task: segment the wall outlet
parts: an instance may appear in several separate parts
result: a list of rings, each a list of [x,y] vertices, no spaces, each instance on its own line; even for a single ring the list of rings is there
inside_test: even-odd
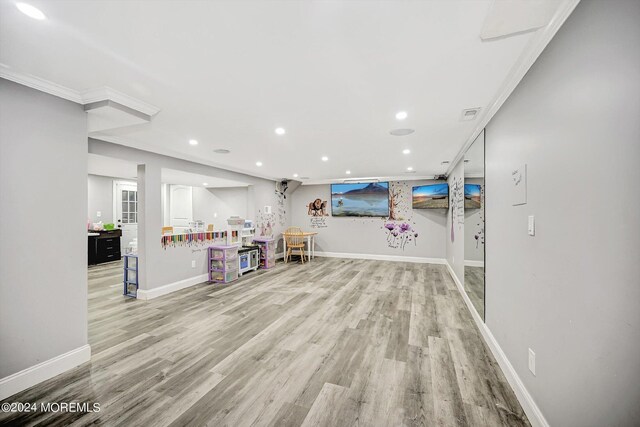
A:
[[[97,211],[96,215],[99,219],[101,216],[101,211]]]
[[[535,377],[536,374],[536,367],[535,358],[536,356],[534,351],[530,348],[528,350],[528,367],[531,372]]]
[[[530,215],[529,217],[528,215],[528,235],[531,236],[535,236],[535,219],[534,215]]]
[[[191,265],[192,268],[195,268],[196,266],[196,261],[194,260],[192,260]]]

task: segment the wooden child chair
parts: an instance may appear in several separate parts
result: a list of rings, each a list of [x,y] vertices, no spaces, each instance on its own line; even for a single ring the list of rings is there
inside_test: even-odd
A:
[[[285,264],[289,258],[289,261],[293,253],[293,249],[299,249],[299,254],[301,257],[301,261],[304,265],[304,259],[305,255],[304,251],[305,243],[304,235],[300,229],[295,227],[290,227],[284,234],[285,239],[287,247],[287,252],[285,255]]]

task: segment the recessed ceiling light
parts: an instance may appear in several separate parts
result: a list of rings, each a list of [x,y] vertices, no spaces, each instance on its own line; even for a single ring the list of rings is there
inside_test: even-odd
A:
[[[194,146],[198,145],[198,141],[194,139],[190,139],[189,142],[190,145]]]
[[[415,132],[415,130],[413,129],[394,129],[390,131],[390,134],[394,136],[404,136],[409,135]]]
[[[275,129],[275,133],[278,135],[283,135],[287,132],[286,131],[284,128],[280,127],[279,127]]]
[[[205,182],[204,184],[203,182],[203,186],[208,186],[209,184]]]
[[[260,167],[264,164],[260,161],[257,161],[256,164],[256,166]]]
[[[230,150],[226,149],[216,149],[215,148],[214,153],[221,154],[229,154],[230,152]]]
[[[407,167],[407,171],[413,171],[413,167]]]
[[[31,5],[24,3],[16,3],[16,7],[23,13],[31,18],[38,20],[44,20],[47,18],[46,17],[42,11]]]
[[[352,174],[351,173],[350,169],[349,171],[348,169],[345,173],[348,175]]]
[[[295,172],[293,175],[294,178],[297,178],[298,176],[297,172],[296,174]]]
[[[403,111],[397,112],[395,116],[397,120],[402,120],[406,119],[408,115],[407,112]]]
[[[401,152],[406,155],[411,153],[412,152],[408,149],[405,149]]]
[[[330,159],[326,156],[324,156],[320,159],[324,162],[326,162]]]

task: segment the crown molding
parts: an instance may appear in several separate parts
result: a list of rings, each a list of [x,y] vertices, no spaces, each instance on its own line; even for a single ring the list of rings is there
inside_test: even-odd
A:
[[[488,107],[482,110],[478,124],[457,154],[451,162],[446,174],[450,175],[453,170],[471,145],[501,107],[518,85],[528,71],[581,0],[564,0],[557,10],[547,26],[537,30],[525,49],[511,69],[508,75],[494,99]],[[490,43],[496,41],[486,41]]]
[[[4,64],[0,64],[0,77],[28,87],[77,103],[82,105],[82,97],[80,93],[74,90],[40,78],[29,74],[17,72]]]
[[[9,66],[0,63],[0,77],[54,96],[83,105],[106,100],[120,104],[151,117],[158,113],[161,109],[150,104],[105,86],[87,90],[81,92],[35,76],[13,70]]]
[[[406,175],[389,176],[367,177],[345,177],[329,179],[318,179],[302,180],[299,178],[293,179],[296,181],[300,181],[302,186],[309,185],[314,185],[329,184],[342,183],[346,181],[349,183],[370,182],[375,180],[383,182],[390,181],[408,181],[431,180],[435,180],[437,175],[417,175],[408,174]]]
[[[107,86],[87,90],[81,93],[82,104],[88,104],[96,102],[108,100],[143,113],[149,116],[153,116],[159,112],[159,108],[108,87]]]

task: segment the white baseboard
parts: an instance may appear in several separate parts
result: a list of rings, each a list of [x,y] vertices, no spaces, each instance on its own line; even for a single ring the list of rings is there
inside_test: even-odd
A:
[[[326,252],[315,252],[315,255],[319,257],[344,258],[357,259],[379,260],[386,261],[404,262],[417,263],[440,264],[445,264],[447,260],[440,258],[410,257],[406,256],[389,255],[367,254],[348,253]]]
[[[87,344],[68,352],[57,356],[4,378],[0,379],[0,401],[44,381],[54,377],[89,361],[91,357],[91,346]]]
[[[149,300],[180,290],[208,281],[208,274],[201,275],[179,281],[147,290],[138,289],[137,294],[137,299],[145,300]]]
[[[456,275],[450,264],[446,261],[446,266],[470,312],[483,337],[493,354],[523,409],[533,427],[549,427],[549,425],[540,409],[536,404],[533,398],[528,391],[497,341],[476,310],[464,289],[462,284]]]
[[[477,261],[469,260],[465,260],[464,263],[465,266],[476,267],[484,267],[484,261]]]

